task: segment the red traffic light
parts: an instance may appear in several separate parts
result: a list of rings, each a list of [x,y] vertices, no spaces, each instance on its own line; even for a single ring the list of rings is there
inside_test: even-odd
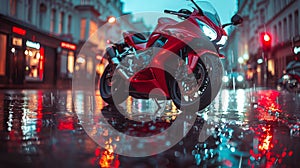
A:
[[[263,37],[265,42],[267,42],[271,40],[271,38],[269,34],[264,34],[264,36]]]
[[[271,49],[271,44],[272,38],[270,34],[266,32],[263,32],[263,34],[262,32],[260,36],[262,48],[264,51],[267,51]]]

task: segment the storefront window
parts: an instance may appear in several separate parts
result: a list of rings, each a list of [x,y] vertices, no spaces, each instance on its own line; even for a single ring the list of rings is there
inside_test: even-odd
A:
[[[40,47],[39,44],[40,43],[36,43],[28,41],[26,43],[27,46],[25,52],[24,52],[26,60],[25,73],[25,79],[28,81],[41,81],[43,80],[44,66],[44,48]]]
[[[6,54],[7,36],[3,34],[0,34],[0,76],[4,76],[6,71]]]
[[[74,68],[74,52],[72,51],[63,50],[61,56],[61,76],[63,77],[67,77],[71,78],[73,76]]]

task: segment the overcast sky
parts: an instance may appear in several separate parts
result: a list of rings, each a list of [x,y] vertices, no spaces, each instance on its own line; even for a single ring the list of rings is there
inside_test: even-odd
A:
[[[122,0],[124,3],[124,12],[131,12],[135,13],[146,12],[152,12],[154,11],[159,12],[163,12],[164,9],[177,10],[181,9],[182,8],[186,8],[186,4],[190,3],[189,2],[185,0]],[[218,13],[223,24],[229,22],[231,17],[237,10],[237,5],[236,0],[206,0],[209,2],[214,6]]]

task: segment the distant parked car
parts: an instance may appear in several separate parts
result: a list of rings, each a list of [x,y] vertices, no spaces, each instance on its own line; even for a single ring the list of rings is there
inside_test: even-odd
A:
[[[246,88],[248,85],[247,80],[246,82],[245,75],[243,73],[237,72],[230,72],[232,73],[228,73],[228,74],[223,76],[222,81],[223,79],[223,86],[226,88],[232,89],[237,88],[235,89],[242,88]]]

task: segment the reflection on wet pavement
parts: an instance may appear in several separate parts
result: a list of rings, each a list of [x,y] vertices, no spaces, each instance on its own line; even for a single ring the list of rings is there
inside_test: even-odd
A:
[[[126,110],[126,116],[116,112],[115,107],[109,106],[101,100],[99,94],[75,93],[68,91],[47,90],[43,91],[35,90],[0,90],[0,167],[220,167],[297,167],[300,147],[300,97],[296,94],[271,90],[239,90],[222,90],[212,105],[203,111],[197,113],[198,117],[190,130],[178,130],[183,135],[188,134],[174,146],[164,152],[151,156],[138,158],[119,155],[114,152],[121,146],[116,146],[114,142],[122,142],[121,137],[114,137],[104,128],[94,127],[95,135],[102,129],[101,136],[105,144],[105,148],[98,146],[82,127],[86,124],[96,124],[104,119],[115,129],[125,134],[140,137],[155,135],[164,131],[171,126],[181,113],[177,111],[172,102],[159,102],[139,100],[130,98],[119,106]],[[85,123],[82,118],[90,118],[90,123]],[[157,118],[152,118],[154,113],[156,113]],[[160,106],[161,110],[155,110]],[[147,149],[146,145],[141,147]]]

